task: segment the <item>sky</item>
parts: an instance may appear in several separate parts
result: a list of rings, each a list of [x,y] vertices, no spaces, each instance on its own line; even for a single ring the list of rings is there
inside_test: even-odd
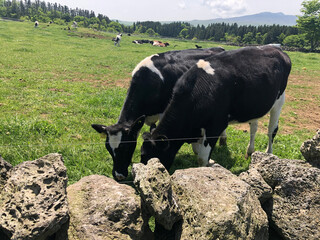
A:
[[[178,21],[201,20],[205,20],[217,18],[226,18],[254,14],[262,12],[272,12],[274,13],[281,12],[288,15],[301,15],[300,11],[303,0],[88,0],[54,0],[46,2],[56,3],[73,8],[77,7],[86,10],[93,10],[96,14],[100,13],[108,17],[113,20],[132,21]]]

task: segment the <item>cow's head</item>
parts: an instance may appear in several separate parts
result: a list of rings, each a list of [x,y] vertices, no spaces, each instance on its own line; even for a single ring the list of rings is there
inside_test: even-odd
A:
[[[145,164],[152,158],[159,158],[161,163],[169,170],[169,169],[173,162],[176,152],[172,143],[172,142],[169,141],[167,137],[163,135],[159,136],[154,136],[150,133],[147,132],[143,134],[143,137],[144,141],[141,150],[141,162]]]
[[[92,124],[92,127],[99,133],[105,135],[106,139],[105,145],[107,149],[112,157],[113,161],[113,168],[112,173],[115,180],[119,181],[125,179],[128,175],[128,168],[131,162],[132,156],[134,152],[136,146],[136,142],[139,132],[143,125],[145,120],[145,116],[141,116],[131,125],[126,123],[120,124],[116,124],[111,126],[107,126],[96,124]]]

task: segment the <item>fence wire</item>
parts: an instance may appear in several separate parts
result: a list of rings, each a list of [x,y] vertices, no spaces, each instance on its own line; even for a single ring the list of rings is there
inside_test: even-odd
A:
[[[48,146],[54,147],[58,146],[62,147],[71,146],[92,145],[100,145],[105,143],[105,141],[101,142],[84,142],[74,143],[56,144],[52,144],[48,143],[44,144],[18,144],[0,145],[0,148],[12,148],[31,147],[33,148],[38,147],[50,147]],[[172,141],[182,141],[186,142],[189,141],[196,142],[203,139],[203,137],[187,137],[185,138],[180,138],[162,139],[158,139],[152,140],[153,142]],[[137,140],[133,141],[121,141],[121,144],[127,144],[136,143],[139,141]],[[211,137],[206,136],[205,139],[218,139],[221,137],[219,136],[209,136]],[[151,142],[151,140],[143,140],[143,142]],[[118,142],[109,142],[111,145],[116,143]],[[246,136],[246,138],[250,136],[250,134],[248,133],[249,136]],[[232,136],[227,136],[228,139]],[[281,134],[276,134],[279,135]]]

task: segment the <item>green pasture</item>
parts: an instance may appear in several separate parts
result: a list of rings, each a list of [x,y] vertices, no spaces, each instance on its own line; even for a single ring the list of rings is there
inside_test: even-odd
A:
[[[50,153],[57,152],[62,154],[68,170],[69,184],[74,183],[84,176],[95,174],[102,174],[111,177],[112,160],[104,146],[104,140],[91,127],[92,122],[108,125],[116,123],[126,95],[127,87],[126,83],[130,81],[131,73],[137,63],[149,55],[165,51],[192,48],[197,44],[206,47],[222,46],[223,45],[211,42],[186,41],[174,39],[162,39],[169,42],[170,46],[166,48],[153,47],[149,44],[139,45],[132,44],[132,40],[139,39],[161,39],[145,36],[128,36],[124,34],[121,43],[121,47],[115,47],[111,39],[115,34],[98,32],[88,29],[76,29],[68,30],[63,26],[42,24],[35,29],[32,22],[13,22],[0,20],[0,155],[7,161],[14,165],[29,160],[34,160]],[[221,147],[217,146],[213,153],[212,158],[235,173],[239,173],[247,168],[250,160],[244,157],[249,138],[249,133],[229,127],[227,132],[228,136],[228,147]],[[298,129],[293,134],[281,134],[281,128],[274,145],[274,154],[284,158],[303,159],[299,149],[302,142],[314,135],[314,131],[302,131]],[[289,52],[293,62],[293,74],[304,76],[319,76],[319,71],[320,54],[294,53]],[[171,172],[179,168],[185,168],[198,166],[190,145],[185,144],[179,152]],[[259,133],[256,138],[256,150],[265,151],[267,144],[267,138],[265,134]],[[134,155],[133,162],[139,162],[140,148],[142,141],[141,135],[138,140],[138,145]],[[286,120],[282,116],[280,124],[286,124]],[[235,47],[223,46],[226,50]],[[147,131],[148,127],[144,127],[141,132]]]

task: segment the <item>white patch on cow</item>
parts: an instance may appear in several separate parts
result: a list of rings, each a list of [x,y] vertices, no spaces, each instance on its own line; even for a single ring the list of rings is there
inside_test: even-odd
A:
[[[268,133],[269,141],[268,146],[266,152],[268,153],[272,153],[272,140],[273,136],[272,136],[275,130],[278,126],[279,119],[282,107],[285,101],[285,92],[283,92],[283,93],[275,102],[270,111],[270,116],[268,128]]]
[[[214,75],[214,71],[215,73],[214,69],[213,69],[208,61],[205,61],[201,59],[202,60],[199,60],[197,64],[198,68],[202,68],[205,72],[209,74]]]
[[[160,56],[157,54],[153,55],[152,55],[148,57],[147,57],[138,64],[135,68],[132,73],[132,78],[136,73],[136,72],[140,70],[140,68],[145,67],[149,68],[152,72],[156,73],[161,79],[161,80],[165,80],[164,79],[161,73],[154,65],[153,61],[150,59],[155,56]]]
[[[198,145],[195,150],[197,151],[198,159],[199,166],[208,166],[208,161],[210,156],[209,156],[211,152],[211,146],[208,144],[209,145],[205,146],[206,137],[206,133],[205,129],[202,128],[201,131],[202,138],[197,142]]]
[[[246,157],[252,156],[250,155],[254,152],[255,146],[254,148],[255,142],[255,137],[258,127],[258,121],[259,120],[255,119],[249,122],[250,126],[250,141],[247,147]]]
[[[115,148],[116,150],[119,146],[121,142],[122,137],[122,133],[120,130],[116,135],[112,135],[109,133],[108,132],[109,138],[109,144],[113,151],[115,157],[116,154],[115,153]]]

